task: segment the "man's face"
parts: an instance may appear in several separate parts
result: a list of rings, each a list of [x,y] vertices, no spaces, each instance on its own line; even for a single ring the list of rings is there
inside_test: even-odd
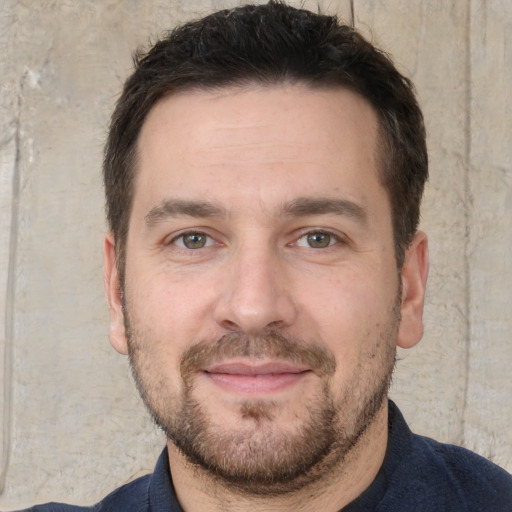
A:
[[[124,310],[116,296],[117,274],[109,256],[112,318],[111,341],[120,352],[129,352],[135,376],[145,402],[170,439],[192,460],[220,477],[257,493],[268,484],[307,482],[343,460],[371,424],[384,402],[395,358],[403,296],[395,261],[390,207],[386,192],[378,180],[377,119],[370,105],[356,94],[341,89],[321,90],[298,86],[253,87],[176,94],[159,102],[150,112],[139,137],[137,174],[127,243]]]

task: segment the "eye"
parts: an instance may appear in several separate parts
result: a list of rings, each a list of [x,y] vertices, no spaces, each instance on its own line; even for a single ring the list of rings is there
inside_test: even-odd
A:
[[[299,246],[312,248],[319,249],[328,247],[338,242],[340,240],[334,235],[329,233],[323,232],[310,232],[300,237],[297,241],[297,245]]]
[[[173,240],[173,243],[179,247],[187,249],[200,249],[214,244],[212,238],[205,234],[200,232],[190,232],[181,235]]]

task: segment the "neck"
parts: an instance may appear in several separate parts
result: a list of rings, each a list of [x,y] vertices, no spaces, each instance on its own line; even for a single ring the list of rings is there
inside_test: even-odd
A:
[[[325,476],[300,490],[270,497],[264,496],[245,495],[238,491],[233,491],[229,486],[210,476],[208,472],[190,463],[175,446],[172,442],[168,440],[168,448],[171,473],[176,494],[183,509],[187,512],[205,511],[232,512],[249,510],[256,511],[284,511],[311,512],[319,510],[327,512],[336,512],[355,499],[367,489],[375,478],[383,462],[387,445],[388,431],[388,407],[386,399],[382,407],[376,415],[372,424],[339,465]]]

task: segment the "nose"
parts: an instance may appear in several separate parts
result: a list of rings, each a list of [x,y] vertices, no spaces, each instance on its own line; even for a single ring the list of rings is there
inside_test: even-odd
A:
[[[296,307],[291,296],[292,284],[289,282],[285,266],[277,254],[256,248],[246,248],[238,251],[236,255],[230,261],[222,280],[221,288],[215,308],[215,321],[225,330],[242,332],[249,335],[259,335],[269,328],[282,328],[292,325],[296,318]]]

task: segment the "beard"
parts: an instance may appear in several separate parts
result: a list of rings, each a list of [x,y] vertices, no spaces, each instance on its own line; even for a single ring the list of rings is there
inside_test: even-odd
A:
[[[350,382],[340,394],[332,391],[330,382],[336,368],[334,355],[322,345],[298,339],[277,330],[270,330],[257,337],[236,333],[227,334],[216,340],[202,340],[191,345],[182,355],[180,363],[181,390],[177,392],[168,389],[163,372],[155,371],[155,360],[148,355],[148,349],[156,340],[152,339],[151,330],[143,331],[133,322],[125,303],[125,317],[130,363],[135,382],[145,404],[157,425],[163,430],[166,436],[198,470],[234,491],[246,495],[275,496],[299,490],[314,482],[333,474],[334,468],[341,468],[348,455],[356,449],[385,403],[394,367],[400,308],[396,304],[388,321],[355,369]],[[237,422],[233,428],[227,428],[222,418],[208,409],[208,404],[197,397],[196,375],[206,367],[231,357],[283,360],[310,368],[321,379],[318,389],[300,403],[301,421],[291,426],[279,420],[283,404],[269,399],[242,399],[236,403]]]

